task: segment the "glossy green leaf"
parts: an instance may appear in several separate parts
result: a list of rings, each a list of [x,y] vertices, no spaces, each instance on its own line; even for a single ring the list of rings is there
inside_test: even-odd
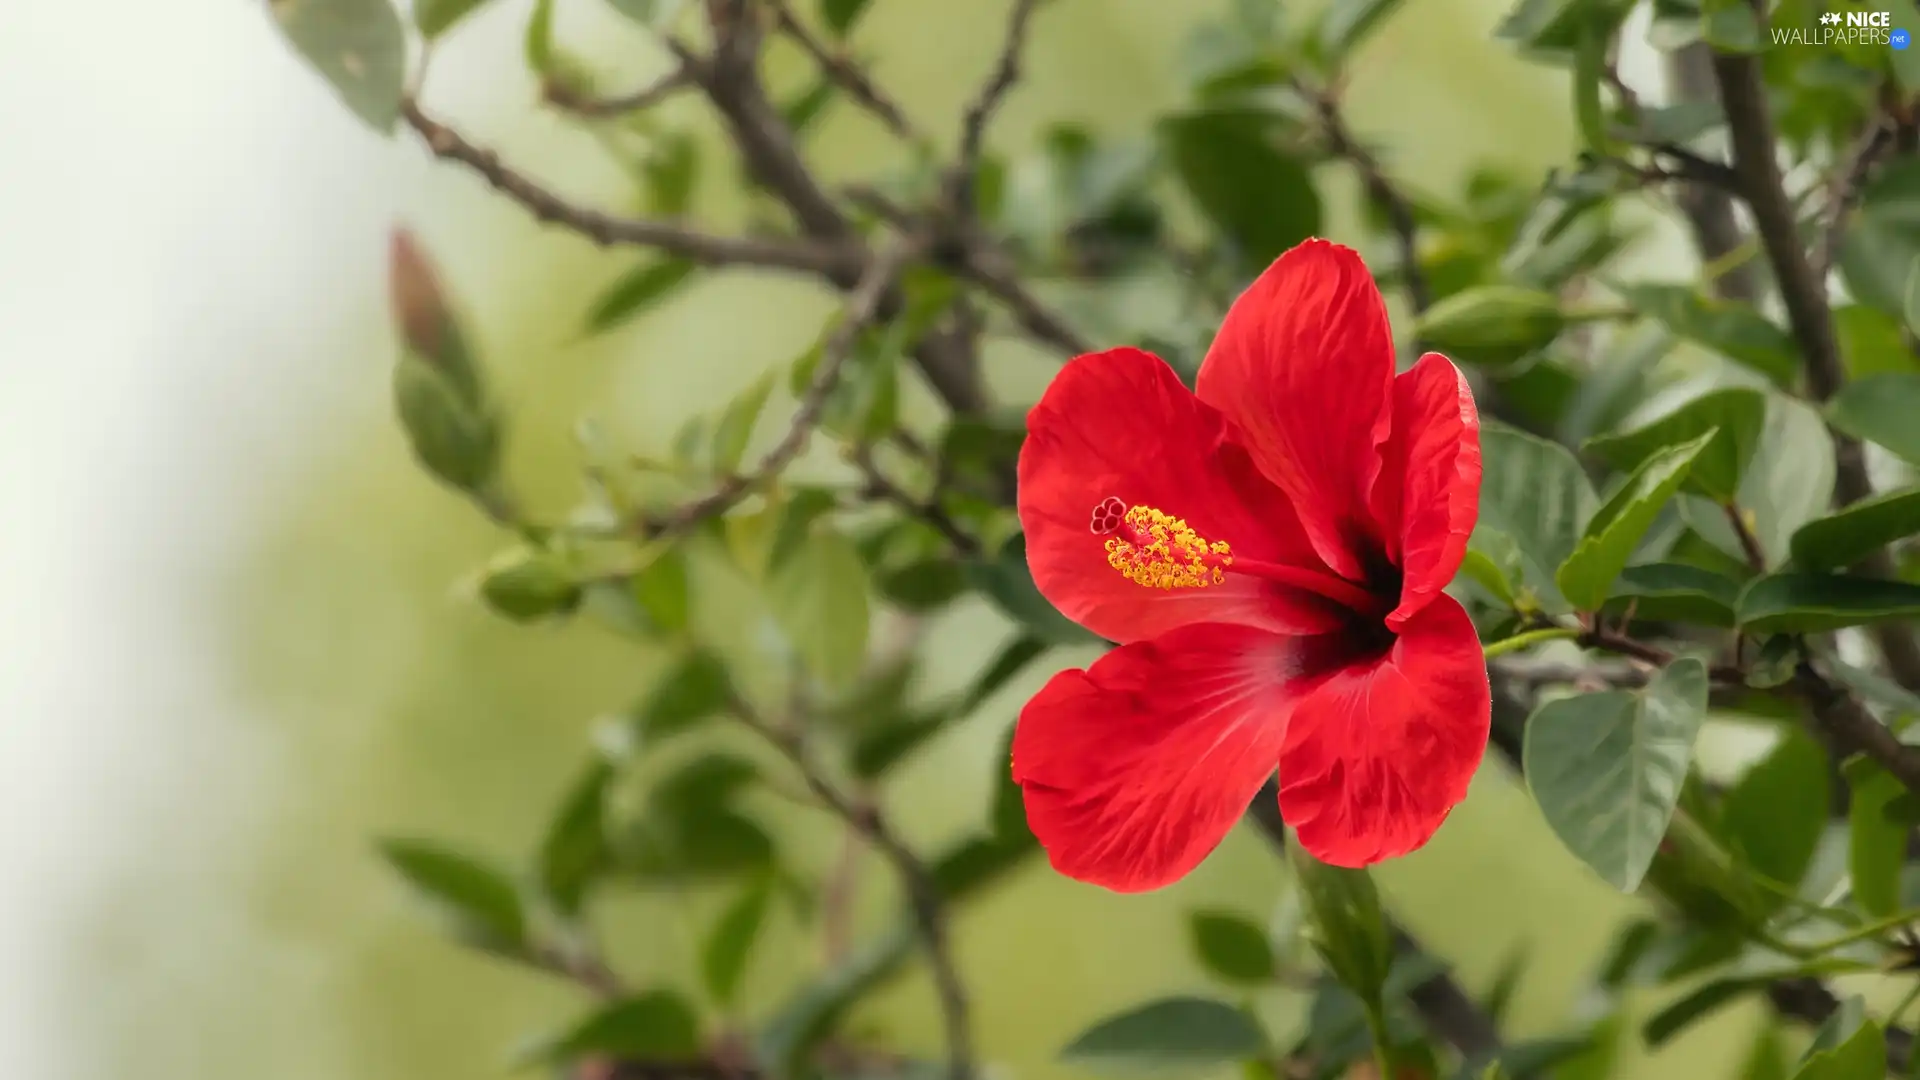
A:
[[[1630,306],[1667,326],[1675,335],[1706,347],[1768,376],[1779,385],[1790,386],[1799,372],[1799,353],[1789,334],[1749,305],[1707,297],[1690,286],[1653,284],[1620,285],[1618,290]]]
[[[562,1065],[588,1057],[640,1058],[670,1062],[692,1061],[700,1054],[701,1044],[698,1016],[689,1001],[671,990],[660,989],[642,992],[597,1009],[568,1030],[528,1046],[516,1056],[521,1065],[545,1064]]]
[[[413,14],[415,24],[425,38],[432,39],[442,35],[481,6],[486,0],[413,0]]]
[[[596,757],[576,780],[548,828],[538,853],[537,870],[541,891],[557,911],[568,916],[578,912],[595,879],[609,866],[611,847],[605,822],[607,795],[615,771],[605,761]]]
[[[1275,971],[1274,955],[1266,934],[1262,928],[1244,917],[1220,911],[1197,911],[1189,914],[1190,939],[1196,954],[1205,968],[1217,977],[1231,982],[1258,983],[1271,979]]]
[[[1697,660],[1682,658],[1661,672],[1640,692],[1610,691],[1556,700],[1538,708],[1526,724],[1523,759],[1527,784],[1549,825],[1568,849],[1617,889],[1632,893],[1645,875],[1676,808],[1691,761],[1694,743],[1706,709],[1708,682],[1706,668]]]
[[[1828,415],[1834,426],[1851,435],[1877,443],[1915,465],[1920,465],[1920,423],[1914,419],[1920,416],[1920,374],[1899,373],[1872,376],[1849,383],[1828,404]]]
[[[1886,917],[1900,910],[1900,873],[1905,862],[1912,825],[1890,812],[1907,791],[1900,781],[1866,758],[1854,758],[1844,764],[1851,794],[1849,806],[1849,865],[1854,901],[1871,916]]]
[[[1420,341],[1459,360],[1495,370],[1508,367],[1550,344],[1568,324],[1557,296],[1543,290],[1507,285],[1486,285],[1465,289],[1439,300],[1417,318],[1413,331]]]
[[[391,133],[398,117],[405,78],[407,55],[404,27],[389,0],[269,0],[268,6],[281,31],[297,52],[326,80],[359,120],[383,135]]]
[[[1638,619],[1653,621],[1676,621],[1731,628],[1736,624],[1735,609],[1742,583],[1723,575],[1684,563],[1662,562],[1626,567],[1615,581],[1608,602],[1603,610],[1610,615],[1621,616],[1630,608]]]
[[[1279,254],[1321,231],[1321,202],[1305,164],[1279,149],[1270,115],[1252,111],[1220,111],[1185,114],[1163,120],[1159,128],[1172,168],[1202,213],[1234,243],[1245,266],[1264,267]]]
[[[1920,618],[1920,586],[1900,582],[1836,575],[1790,573],[1766,576],[1749,584],[1739,599],[1738,611],[1740,626],[1750,633],[1820,633],[1892,619]]]
[[[1645,459],[1624,484],[1590,520],[1577,547],[1555,573],[1555,580],[1563,596],[1580,611],[1591,611],[1602,607],[1614,582],[1661,511],[1683,483],[1691,465],[1718,434],[1711,431],[1688,442],[1661,449]]]
[[[1223,1002],[1193,997],[1173,997],[1150,1003],[1103,1020],[1074,1039],[1060,1054],[1065,1062],[1110,1073],[1163,1072],[1177,1069],[1200,1071],[1261,1056],[1267,1043],[1257,1023],[1243,1011]]]
[[[1728,790],[1721,808],[1721,829],[1727,841],[1758,875],[1790,889],[1798,887],[1824,834],[1830,802],[1830,783],[1825,753],[1818,743],[1799,729],[1786,728],[1777,745]],[[1777,907],[1781,898],[1763,889],[1756,899],[1768,909]]]
[[[1690,441],[1710,431],[1718,431],[1688,471],[1684,487],[1723,503],[1736,498],[1743,474],[1758,445],[1766,420],[1766,400],[1759,391],[1738,388],[1710,392],[1691,400],[1658,419],[1629,431],[1599,436],[1588,441],[1585,448],[1620,471],[1632,471],[1661,449]]]
[[[721,914],[702,945],[701,968],[706,992],[714,1002],[724,1007],[732,1004],[763,924],[773,891],[769,880],[748,885]]]
[[[769,583],[769,603],[776,620],[815,676],[832,685],[845,685],[858,673],[866,655],[870,618],[867,574],[856,549],[839,531],[818,524],[805,544],[786,564],[775,571]]]
[[[603,333],[623,325],[649,311],[667,299],[693,276],[698,267],[689,260],[667,257],[641,262],[616,279],[597,296],[590,307],[584,323],[584,330],[588,335]]]
[[[527,917],[518,889],[506,874],[482,862],[427,841],[390,838],[379,843],[380,854],[416,892],[442,912],[457,935],[481,947],[514,953],[524,948],[527,940]]]
[[[1563,447],[1489,421],[1482,424],[1482,475],[1479,525],[1509,537],[1520,554],[1522,583],[1532,589],[1548,612],[1561,613],[1567,609],[1554,581],[1554,571],[1572,554],[1598,503],[1588,478],[1573,455]],[[1474,546],[1486,549],[1479,539],[1484,531],[1476,529]]]
[[[1810,571],[1850,567],[1889,543],[1920,533],[1920,485],[1885,492],[1852,504],[1842,510],[1807,523],[1794,533],[1791,547],[1794,562]]]
[[[770,372],[753,382],[731,402],[721,416],[715,430],[712,461],[714,469],[725,475],[738,470],[754,430],[772,391],[775,376]]]

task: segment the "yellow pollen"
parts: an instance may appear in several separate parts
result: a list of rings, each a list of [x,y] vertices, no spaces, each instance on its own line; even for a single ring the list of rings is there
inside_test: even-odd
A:
[[[1093,529],[1096,533],[1115,533],[1104,544],[1109,565],[1137,584],[1158,589],[1203,588],[1225,582],[1225,567],[1232,565],[1231,547],[1225,542],[1208,542],[1184,521],[1155,508],[1136,504],[1121,513],[1119,500],[1110,497],[1094,510]]]

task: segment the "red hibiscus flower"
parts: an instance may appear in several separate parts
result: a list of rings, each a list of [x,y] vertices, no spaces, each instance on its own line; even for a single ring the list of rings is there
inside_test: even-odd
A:
[[[1430,353],[1398,377],[1384,300],[1360,258],[1350,249],[1313,239],[1281,256],[1231,307],[1190,393],[1161,359],[1132,348],[1082,356],[1067,364],[1029,415],[1029,433],[1019,461],[1019,512],[1035,584],[1062,613],[1118,645],[1087,669],[1059,672],[1021,711],[1011,763],[1032,829],[1060,873],[1118,891],[1148,891],[1182,878],[1216,847],[1277,768],[1281,814],[1313,856],[1339,866],[1360,867],[1420,848],[1465,795],[1489,738],[1490,694],[1481,644],[1465,610],[1443,591],[1458,567],[1477,516],[1481,468],[1476,407],[1464,378],[1446,357]]]

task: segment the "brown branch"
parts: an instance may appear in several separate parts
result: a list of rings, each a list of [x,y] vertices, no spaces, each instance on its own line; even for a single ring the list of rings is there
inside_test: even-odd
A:
[[[857,832],[890,864],[902,882],[933,977],[948,1049],[948,1080],[968,1080],[974,1070],[970,1006],[948,938],[946,915],[938,889],[926,864],[895,834],[883,815],[874,807],[858,802],[839,790],[810,760],[801,731],[789,723],[778,723],[762,715],[751,703],[735,694],[729,704],[739,720],[765,738],[795,766],[811,793],[832,813]]]
[[[543,221],[560,225],[601,245],[631,244],[650,247],[707,266],[743,265],[808,273],[837,278],[858,274],[866,259],[858,245],[762,238],[732,237],[706,234],[672,223],[619,217],[572,204],[503,162],[494,151],[473,144],[455,130],[428,116],[414,99],[402,102],[401,115],[436,157],[466,165],[493,187]]]
[[[813,34],[793,11],[787,0],[766,0],[772,10],[779,29],[810,57],[827,77],[898,137],[917,144],[930,145],[930,140],[914,126],[900,107],[883,93],[863,69],[844,53],[830,49]]]
[[[1765,572],[1769,564],[1764,548],[1748,522],[1745,513],[1738,504],[1730,502],[1722,504],[1725,516],[1740,545],[1750,567],[1757,572]]]
[[[995,248],[990,240],[976,230],[958,270],[1006,307],[1021,327],[1036,340],[1053,348],[1068,358],[1093,351],[1093,346],[1040,300],[1022,283],[1016,270],[1004,253]]]
[[[1817,244],[1811,260],[1814,275],[1823,282],[1831,269],[1849,208],[1858,196],[1868,174],[1881,154],[1892,146],[1897,125],[1891,116],[1876,119],[1858,139],[1840,168],[1829,182],[1827,201]]]
[[[971,209],[974,182],[984,147],[985,132],[993,114],[1021,77],[1021,56],[1027,41],[1031,20],[1038,6],[1038,0],[1013,0],[1007,31],[993,72],[963,114],[953,189],[955,207]]]
[[[981,550],[980,542],[959,525],[940,503],[938,491],[925,500],[916,498],[896,483],[881,470],[870,447],[857,447],[853,455],[853,461],[865,478],[867,495],[892,504],[937,531],[962,556],[976,556]]]
[[[1920,749],[1904,744],[1854,696],[1817,672],[1810,662],[1803,661],[1796,670],[1793,685],[1806,702],[1816,721],[1837,745],[1848,751],[1864,754],[1916,794],[1920,794]]]
[[[587,96],[559,81],[547,81],[542,88],[542,97],[549,105],[577,116],[589,119],[603,119],[622,116],[658,105],[693,85],[693,80],[685,68],[677,68],[653,82],[629,94],[600,98]]]
[[[1412,204],[1389,179],[1377,159],[1353,134],[1341,113],[1337,99],[1329,92],[1314,92],[1303,86],[1296,87],[1314,102],[1324,137],[1334,155],[1348,162],[1358,173],[1368,196],[1386,216],[1399,248],[1402,277],[1414,315],[1420,315],[1430,306],[1433,296],[1420,265],[1417,245],[1418,225]]]
[[[1716,264],[1741,248],[1746,241],[1728,191],[1708,185],[1687,183],[1674,191],[1674,201],[1692,232],[1704,264]],[[1667,68],[1671,103],[1714,100],[1717,95],[1711,59],[1711,47],[1698,41],[1669,55]],[[1763,290],[1756,263],[1747,260],[1717,279],[1715,291],[1724,298],[1755,303]]]
[[[838,381],[860,333],[879,316],[883,299],[890,293],[916,246],[903,238],[880,252],[848,299],[843,315],[822,346],[820,358],[785,434],[752,471],[727,477],[713,491],[678,508],[664,518],[644,525],[644,531],[653,539],[680,536],[704,520],[724,514],[752,492],[776,478],[801,453]]]

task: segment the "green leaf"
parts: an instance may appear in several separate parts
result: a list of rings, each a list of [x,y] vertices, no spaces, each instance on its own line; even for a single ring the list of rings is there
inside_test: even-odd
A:
[[[515,622],[527,622],[570,613],[579,603],[581,592],[579,583],[572,569],[559,557],[549,552],[533,549],[517,549],[504,552],[491,563],[480,585],[481,597],[493,611]]]
[[[1322,54],[1337,67],[1393,14],[1402,6],[1403,0],[1349,0],[1329,7],[1320,21],[1317,35]]]
[[[1781,386],[1791,386],[1799,370],[1798,350],[1789,334],[1750,306],[1732,301],[1709,298],[1689,286],[1656,284],[1618,285],[1617,290],[1631,307],[1667,326],[1675,335],[1713,350],[1763,374]]]
[[[1006,615],[1035,636],[1053,644],[1069,645],[1090,643],[1099,639],[1059,613],[1036,589],[1026,562],[1024,534],[1012,537],[995,557],[970,563],[967,574],[975,587]]]
[[[1384,914],[1373,882],[1367,871],[1330,866],[1315,859],[1299,843],[1289,843],[1286,849],[1304,904],[1312,942],[1335,979],[1358,998],[1369,1011],[1378,1014],[1384,1005],[1382,992],[1395,958]]]
[[[379,852],[416,892],[436,906],[448,919],[456,934],[478,946],[507,953],[521,952],[527,942],[527,917],[517,888],[507,875],[477,860],[426,841],[401,838],[379,842]]]
[[[1241,916],[1219,911],[1198,911],[1189,914],[1189,927],[1192,945],[1203,966],[1214,975],[1231,982],[1258,983],[1270,980],[1276,971],[1272,948],[1262,928]]]
[[[1809,570],[1837,569],[1852,566],[1888,543],[1920,533],[1920,485],[1882,493],[1852,504],[1837,512],[1807,523],[1794,533],[1791,546],[1794,562]]]
[[[640,163],[648,195],[648,211],[652,216],[669,219],[685,217],[691,207],[699,176],[700,144],[687,132],[656,133],[649,141],[649,150]]]
[[[1907,791],[1900,781],[1866,758],[1853,758],[1844,764],[1851,794],[1849,806],[1849,865],[1854,901],[1870,916],[1886,917],[1900,910],[1900,873],[1905,862],[1911,823],[1900,819],[1890,812]]]
[[[679,1062],[695,1060],[701,1049],[698,1017],[692,1005],[676,992],[660,989],[642,992],[598,1009],[564,1032],[531,1045],[517,1055],[517,1063],[523,1066],[537,1064],[563,1065],[587,1057],[640,1058]]]
[[[650,29],[660,29],[669,25],[682,6],[683,0],[609,0],[613,7],[628,18]]]
[[[1691,761],[1694,742],[1706,710],[1708,682],[1706,666],[1691,658],[1675,661],[1639,692],[1611,691],[1556,700],[1539,707],[1526,723],[1523,762],[1528,786],[1550,827],[1575,856],[1622,892],[1633,892],[1646,874],[1676,808]]]
[[[1920,617],[1920,586],[1892,581],[1834,575],[1789,573],[1766,576],[1749,584],[1738,600],[1739,625],[1750,634],[1797,634],[1820,633],[1892,619]]]
[[[1591,154],[1604,155],[1613,151],[1603,100],[1603,85],[1611,40],[1611,28],[1594,19],[1588,19],[1580,30],[1574,55],[1572,83],[1576,124],[1586,148]]]
[[[770,880],[749,885],[722,913],[703,944],[701,959],[703,976],[708,994],[714,1002],[724,1007],[732,1005],[765,917],[773,892]]]
[[[1159,129],[1173,169],[1202,213],[1234,243],[1243,265],[1263,267],[1281,253],[1321,231],[1321,203],[1305,164],[1277,149],[1272,116],[1252,111],[1216,111],[1189,114],[1162,120]]]
[[[1480,527],[1508,536],[1520,553],[1522,582],[1531,587],[1549,613],[1562,613],[1567,609],[1554,582],[1554,571],[1572,554],[1597,505],[1597,499],[1577,459],[1563,447],[1490,421],[1482,423],[1481,440],[1483,470],[1480,501]],[[1485,534],[1477,528],[1473,545],[1488,551],[1480,538]]]
[[[1688,471],[1684,487],[1722,503],[1737,497],[1742,476],[1757,447],[1766,421],[1766,397],[1752,389],[1727,389],[1708,393],[1689,401],[1656,420],[1626,432],[1599,436],[1588,441],[1585,448],[1618,470],[1630,472],[1663,448],[1687,442],[1713,430],[1718,432]]]
[[[1907,348],[1900,321],[1875,308],[1856,303],[1836,305],[1832,311],[1846,374],[1852,379],[1893,372],[1913,372],[1920,363]]]
[[[690,261],[677,258],[648,259],[634,266],[602,291],[591,305],[584,323],[584,332],[589,335],[600,334],[618,327],[649,311],[668,298],[688,280],[698,268]]]
[[[809,539],[790,561],[773,573],[767,593],[773,616],[814,675],[830,685],[846,686],[858,672],[866,656],[870,615],[866,572],[855,546],[836,530],[822,523],[816,524]]]
[[[1897,156],[1875,171],[1860,193],[1857,209],[1850,213],[1838,252],[1838,265],[1851,296],[1897,319],[1903,317],[1906,287],[1915,258],[1920,256],[1920,160]]]
[[[1703,38],[1716,49],[1723,52],[1754,54],[1761,50],[1765,41],[1758,16],[1744,0],[1705,0],[1701,33]]]
[[[1786,1049],[1783,1045],[1779,1029],[1769,1023],[1759,1032],[1737,1080],[1789,1080],[1789,1066]]]
[[[389,0],[270,0],[269,7],[283,34],[301,56],[332,86],[346,105],[362,122],[383,135],[390,134],[397,120],[404,83],[407,57],[404,27]]]
[[[1794,889],[1801,883],[1824,832],[1830,803],[1830,788],[1825,752],[1810,736],[1796,729],[1786,728],[1774,749],[1745,773],[1727,793],[1721,809],[1721,828],[1729,843],[1755,872],[1775,883]],[[1755,899],[1769,910],[1778,906],[1780,898],[1763,889]]]
[[[965,567],[950,557],[935,557],[916,561],[883,573],[876,581],[876,587],[882,597],[910,612],[929,612],[941,609],[966,593],[970,587]]]
[[[501,438],[496,425],[483,408],[467,399],[449,374],[411,354],[401,356],[393,371],[393,390],[396,413],[416,460],[430,473],[457,490],[479,494],[491,484],[497,472]]]
[[[870,0],[819,0],[820,15],[823,21],[835,36],[844,37],[850,33],[860,17],[870,4]]]
[[[633,574],[629,582],[629,589],[634,600],[654,628],[669,634],[682,634],[687,630],[691,614],[690,590],[685,554],[676,548],[660,552],[645,566]]]
[[[1023,633],[1010,639],[968,688],[961,702],[960,712],[970,713],[1050,648],[1049,643],[1039,637]]]
[[[1508,285],[1486,285],[1467,288],[1439,300],[1416,319],[1413,334],[1428,347],[1443,350],[1452,357],[1490,369],[1507,368],[1550,344],[1568,325],[1557,296],[1544,290]]]
[[[1810,1055],[1794,1075],[1794,1080],[1879,1080],[1886,1075],[1888,1064],[1887,1050],[1884,1032],[1876,1022],[1869,1018],[1863,1020],[1851,1036],[1837,1046]]]
[[[1877,443],[1915,465],[1920,465],[1920,424],[1914,420],[1920,416],[1920,374],[1899,373],[1877,375],[1855,381],[1844,387],[1828,404],[1828,417],[1834,426],[1851,435]]]
[[[1916,256],[1914,262],[1910,264],[1905,292],[1902,313],[1907,330],[1911,333],[1920,334],[1920,256]]]
[[[1691,441],[1659,450],[1647,458],[1631,475],[1623,486],[1592,516],[1577,547],[1555,573],[1555,581],[1567,601],[1583,612],[1602,607],[1612,585],[1663,508],[1678,490],[1694,461],[1718,434],[1714,430]]]
[[[722,661],[705,650],[695,649],[686,653],[662,675],[646,696],[631,712],[633,729],[641,747],[645,748],[692,728],[701,722],[727,710],[732,690],[730,674]]]
[[[1147,1004],[1101,1021],[1075,1038],[1060,1054],[1063,1062],[1111,1073],[1162,1072],[1175,1069],[1195,1072],[1257,1057],[1266,1050],[1266,1038],[1257,1024],[1244,1012],[1226,1003],[1194,997],[1172,997]]]
[[[1630,5],[1614,0],[1520,0],[1495,29],[1496,37],[1518,43],[1526,51],[1537,55],[1569,52],[1575,48],[1584,27],[1595,20],[1601,20],[1603,27],[1610,29]]]
[[[771,393],[774,383],[774,374],[768,372],[751,384],[734,399],[721,416],[714,435],[713,464],[715,470],[729,475],[738,469],[757,422]]]
[[[413,0],[414,21],[424,37],[430,40],[443,34],[482,5],[487,0]]]
[[[529,70],[538,75],[550,75],[554,67],[552,32],[554,0],[536,0],[523,35],[523,52]]]
[[[610,844],[605,825],[607,793],[615,772],[606,761],[595,758],[577,780],[549,826],[538,856],[538,879],[543,893],[559,912],[568,916],[578,912],[595,878],[610,865]]]
[[[1741,586],[1739,582],[1717,573],[1684,563],[1664,562],[1627,567],[1616,580],[1604,610],[1608,615],[1622,616],[1630,606],[1637,618],[1652,621],[1676,621],[1730,628],[1736,624],[1735,608]]]

